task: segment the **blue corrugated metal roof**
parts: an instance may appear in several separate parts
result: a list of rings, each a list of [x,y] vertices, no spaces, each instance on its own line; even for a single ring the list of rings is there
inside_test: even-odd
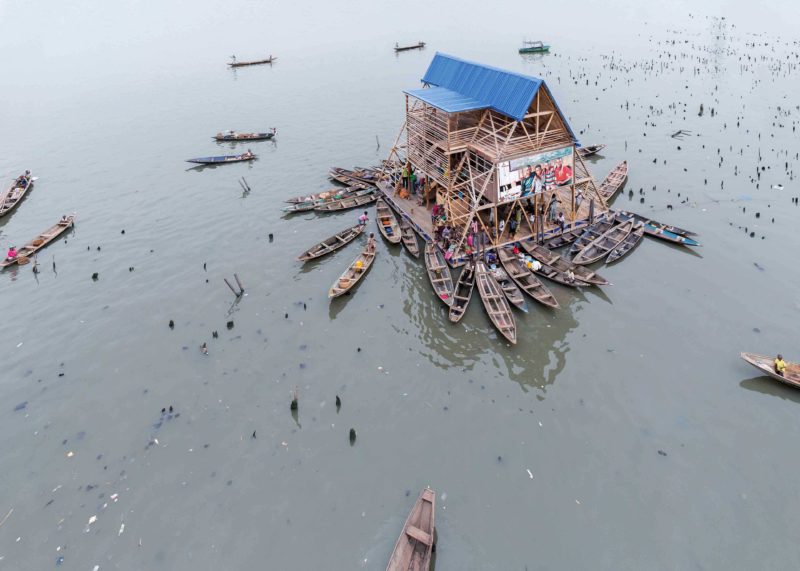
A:
[[[423,78],[422,82],[432,87],[404,92],[447,112],[457,112],[480,109],[490,108],[520,121],[523,120],[539,88],[543,85],[554,101],[544,80],[472,62],[437,52]],[[576,138],[564,116],[556,104],[557,110],[574,140]]]
[[[488,108],[490,105],[476,99],[444,87],[432,87],[423,89],[407,90],[405,93],[423,101],[446,112],[451,113]]]

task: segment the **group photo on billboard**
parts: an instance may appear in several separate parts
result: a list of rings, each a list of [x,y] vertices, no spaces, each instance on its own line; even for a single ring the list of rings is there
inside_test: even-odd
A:
[[[499,196],[500,201],[509,200],[545,192],[557,186],[569,185],[573,179],[574,162],[573,157],[573,146],[565,148],[498,163],[498,174]]]

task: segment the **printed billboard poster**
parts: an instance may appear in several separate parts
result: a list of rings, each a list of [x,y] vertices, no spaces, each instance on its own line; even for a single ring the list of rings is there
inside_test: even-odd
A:
[[[574,164],[573,155],[573,146],[498,163],[499,201],[504,201],[548,191],[554,187],[571,184],[573,179]]]

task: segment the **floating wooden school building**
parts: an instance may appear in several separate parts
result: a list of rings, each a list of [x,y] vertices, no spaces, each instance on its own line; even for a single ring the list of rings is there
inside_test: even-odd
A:
[[[557,225],[547,220],[546,209],[555,194],[558,198],[558,211],[565,214],[568,229],[587,224],[589,219],[604,216],[608,209],[576,148],[579,143],[566,118],[543,80],[437,53],[422,80],[423,88],[406,91],[406,119],[386,162],[388,178],[382,188],[392,204],[428,239],[432,239],[433,229],[430,210],[435,202],[444,208],[456,259],[463,254],[472,221],[476,220],[490,242],[483,245],[489,248],[533,237],[542,238],[559,232]],[[408,195],[401,182],[403,165],[422,183],[418,193]],[[509,234],[509,221],[520,219],[514,239]]]

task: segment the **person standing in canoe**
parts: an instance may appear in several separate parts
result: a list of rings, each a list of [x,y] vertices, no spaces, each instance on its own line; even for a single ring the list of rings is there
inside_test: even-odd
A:
[[[778,354],[774,362],[775,372],[781,376],[785,376],[786,364],[781,354]]]
[[[369,219],[367,211],[364,211],[363,214],[358,217],[358,224],[361,226],[366,226],[366,223],[367,225]]]

